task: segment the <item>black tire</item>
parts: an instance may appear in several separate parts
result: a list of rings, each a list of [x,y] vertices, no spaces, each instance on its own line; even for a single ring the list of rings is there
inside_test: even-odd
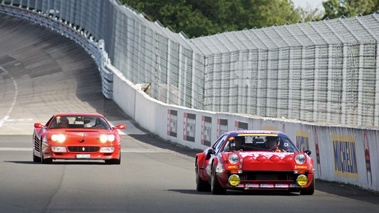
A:
[[[196,158],[195,165],[196,182],[196,190],[200,192],[204,192],[207,191],[207,192],[211,190],[211,188],[210,184],[206,181],[202,180],[200,176],[199,177],[198,167],[198,163]]]
[[[106,165],[107,164],[111,164],[120,165],[121,163],[121,153],[119,159],[117,159],[105,160]]]
[[[42,151],[41,153],[41,159],[40,157],[41,161],[39,161],[43,164],[51,164],[53,160],[50,158],[44,159],[44,156]]]
[[[216,176],[216,174],[214,166],[212,164],[212,168],[211,183],[211,190],[212,194],[224,194],[226,193],[226,189],[221,186]]]
[[[40,162],[43,164],[51,164],[52,163],[52,159],[50,158],[44,159],[44,153],[43,155],[42,144],[41,145],[40,148],[41,157],[40,158]],[[42,139],[41,138],[41,144],[42,143]]]
[[[313,180],[309,187],[300,191],[300,194],[303,195],[312,195],[314,194],[315,186],[315,179],[313,176]]]
[[[41,162],[41,158],[35,155],[33,151],[33,161],[34,163],[38,163]]]

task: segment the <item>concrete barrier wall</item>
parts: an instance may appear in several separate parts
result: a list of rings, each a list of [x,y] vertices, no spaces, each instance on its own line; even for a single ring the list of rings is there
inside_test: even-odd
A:
[[[151,98],[125,79],[118,73],[114,80],[114,101],[142,127],[165,140],[177,143],[195,149],[203,149],[212,144],[224,132],[229,130],[248,129],[278,130],[286,132],[301,150],[311,150],[311,155],[315,160],[316,177],[323,180],[347,183],[363,187],[370,190],[379,191],[379,183],[378,157],[379,147],[378,143],[379,131],[372,129],[363,129],[339,126],[324,126],[295,121],[244,116],[240,115],[197,110],[165,104]]]

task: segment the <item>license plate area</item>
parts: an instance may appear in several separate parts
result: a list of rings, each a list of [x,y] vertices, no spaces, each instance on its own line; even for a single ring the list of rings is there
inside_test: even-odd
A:
[[[89,159],[91,157],[90,154],[77,154],[76,157],[78,159]]]

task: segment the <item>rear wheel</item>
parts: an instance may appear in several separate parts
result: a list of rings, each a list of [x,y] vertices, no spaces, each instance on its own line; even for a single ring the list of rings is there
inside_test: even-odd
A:
[[[216,175],[216,171],[214,170],[214,166],[212,166],[212,170],[211,183],[211,190],[212,194],[224,194],[226,193],[226,189],[221,186],[218,180]]]
[[[196,190],[200,192],[201,191],[210,191],[211,189],[210,184],[206,181],[202,180],[199,174],[198,165],[197,159],[196,158],[195,165],[196,182]]]

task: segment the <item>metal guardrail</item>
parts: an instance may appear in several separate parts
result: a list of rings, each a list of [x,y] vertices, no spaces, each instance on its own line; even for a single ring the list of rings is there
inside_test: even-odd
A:
[[[379,126],[379,85],[378,40],[379,14],[343,19],[337,19],[222,33],[215,35],[189,39],[182,33],[176,33],[156,22],[151,22],[130,7],[122,6],[115,0],[64,0],[2,0],[2,10],[12,15],[18,15],[41,24],[59,32],[81,44],[94,58],[100,69],[103,79],[103,93],[108,98],[112,98],[112,73],[106,70],[107,64],[111,64],[123,73],[126,78],[135,84],[149,83],[152,97],[165,103],[197,109],[255,115],[269,117],[294,119],[311,122],[317,122],[375,128]],[[100,46],[95,40],[104,41]]]

